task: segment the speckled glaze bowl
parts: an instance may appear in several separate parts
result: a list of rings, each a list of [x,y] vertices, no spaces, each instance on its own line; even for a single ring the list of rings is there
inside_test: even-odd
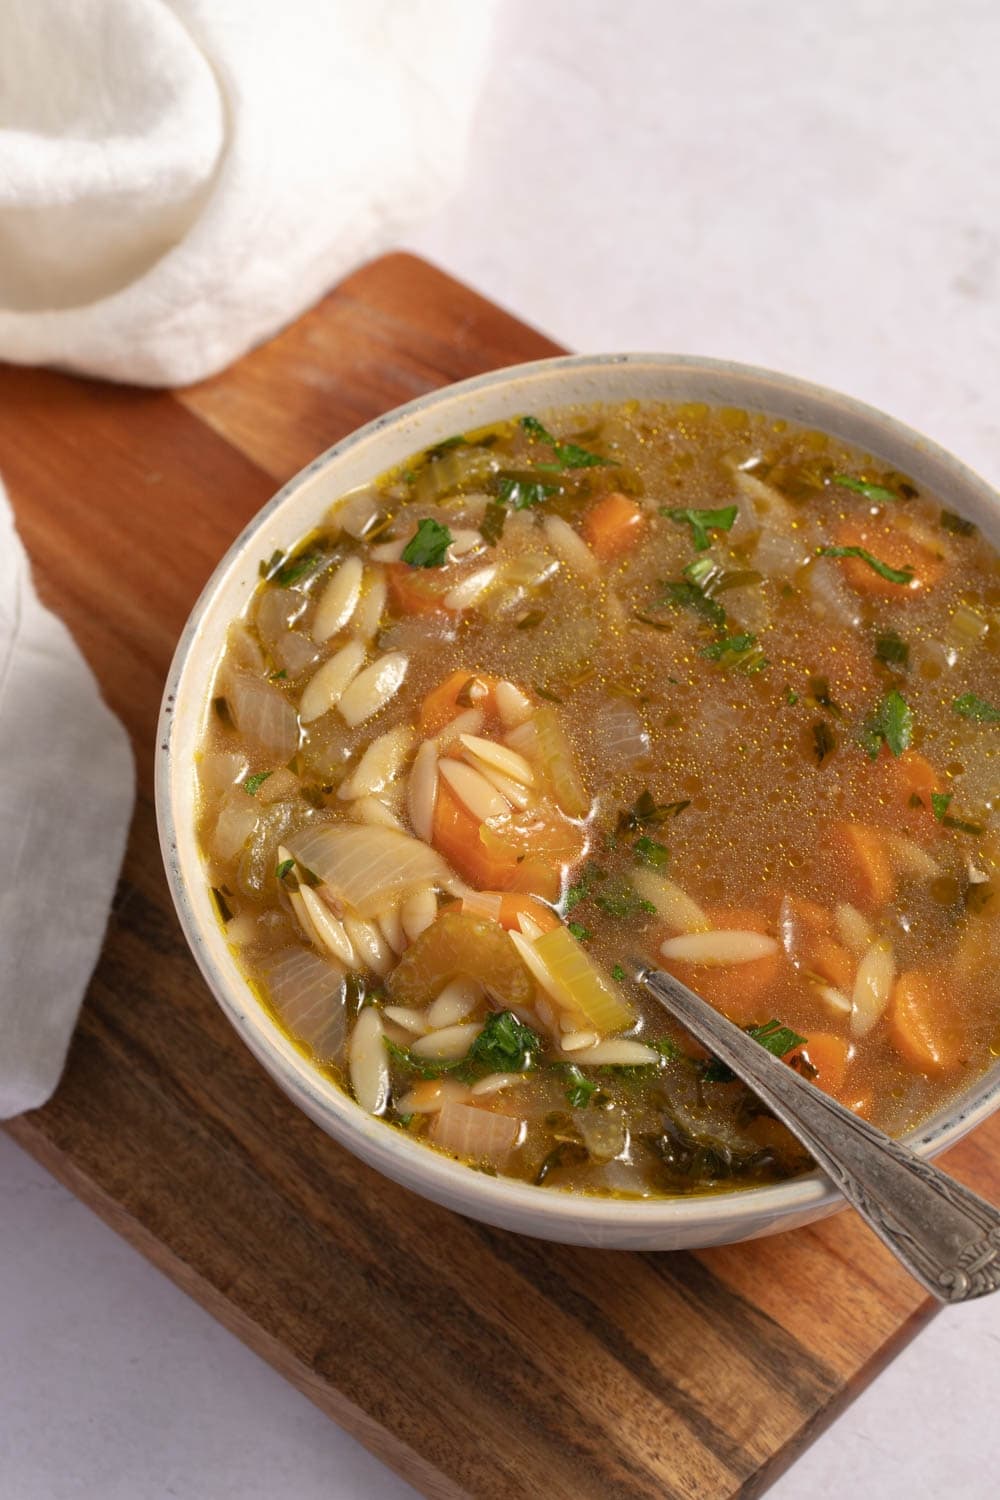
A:
[[[838,436],[908,475],[975,522],[1000,547],[1000,496],[949,454],[880,412],[838,394],[765,370],[698,358],[638,354],[563,357],[505,369],[434,392],[372,422],[325,452],[282,488],[237,538],[206,585],[180,639],[166,686],[158,733],[156,790],[160,838],[170,887],[185,936],[207,982],[238,1034],[287,1095],[325,1131],[386,1176],[449,1208],[503,1228],[567,1243],[623,1249],[669,1249],[711,1246],[795,1228],[831,1212],[842,1200],[819,1172],[780,1184],[690,1197],[631,1202],[576,1196],[470,1170],[373,1117],[312,1066],[275,1025],[246,984],[217,920],[195,835],[196,791],[194,760],[209,706],[209,688],[230,622],[242,611],[258,582],[258,560],[295,545],[339,495],[378,476],[414,452],[461,431],[513,416],[576,403],[638,399],[700,401],[762,411]],[[1000,1105],[1000,1063],[956,1101],[927,1121],[909,1140],[920,1154],[930,1156],[959,1139]]]

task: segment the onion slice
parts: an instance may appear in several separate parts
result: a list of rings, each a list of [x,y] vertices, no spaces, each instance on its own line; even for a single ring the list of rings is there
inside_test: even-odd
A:
[[[438,886],[458,894],[464,889],[437,852],[407,834],[378,826],[349,824],[308,825],[287,839],[288,848],[297,861],[318,876],[333,894],[361,916],[370,918],[420,886]]]

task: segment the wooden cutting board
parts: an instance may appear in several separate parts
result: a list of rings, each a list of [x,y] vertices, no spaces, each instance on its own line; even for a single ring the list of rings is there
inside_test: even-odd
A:
[[[136,745],[139,799],[114,913],[58,1093],[47,1107],[8,1124],[12,1136],[170,1276],[348,1430],[428,1495],[537,1500],[713,1500],[757,1494],[930,1316],[929,1303],[857,1219],[848,1213],[793,1234],[700,1254],[624,1254],[555,1246],[480,1226],[421,1200],[360,1164],[288,1103],[230,1031],[186,951],[167,893],[156,840],[151,790],[155,719],[167,664],[189,608],[226,545],[273,491],[318,451],[377,414],[432,387],[491,368],[559,351],[550,341],[426,264],[395,254],[358,271],[295,325],[221,375],[178,394],[126,389],[45,372],[0,368],[0,464],[43,597],[69,624]],[[1000,1196],[1000,1117],[950,1154],[948,1168],[989,1195]]]

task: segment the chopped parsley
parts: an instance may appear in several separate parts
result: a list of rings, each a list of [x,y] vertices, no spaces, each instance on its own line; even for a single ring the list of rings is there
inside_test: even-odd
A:
[[[619,811],[616,832],[631,832],[643,827],[659,827],[671,817],[677,816],[691,805],[689,798],[667,803],[657,803],[649,789],[645,788],[639,795],[631,809]]]
[[[521,477],[511,474],[498,476],[497,491],[499,502],[516,510],[526,509],[536,506],[558,491],[558,486],[541,480]]]
[[[897,689],[892,689],[881,701],[876,711],[865,720],[860,735],[862,745],[871,759],[876,759],[884,742],[894,756],[898,756],[910,745],[913,725],[913,713]]]
[[[1000,711],[985,700],[972,693],[966,693],[955,699],[952,704],[953,711],[960,716],[974,722],[993,724],[1000,723]]]
[[[832,697],[828,678],[820,675],[809,678],[809,684],[810,696],[817,705],[826,709],[836,717],[842,717],[842,708]]]
[[[566,1073],[569,1080],[569,1085],[565,1092],[566,1101],[574,1108],[586,1108],[595,1094],[599,1093],[599,1085],[585,1076],[579,1068],[569,1063],[566,1067]]]
[[[897,493],[885,486],[862,480],[843,474],[836,474],[831,477],[831,483],[860,494],[875,503],[897,503],[900,497]]]
[[[266,770],[247,777],[242,784],[242,788],[249,796],[255,796],[261,787],[273,774],[273,770]]]
[[[656,913],[654,904],[642,898],[627,879],[623,875],[610,874],[602,868],[591,865],[584,869],[578,881],[568,888],[563,905],[564,913],[568,913],[583,901],[590,900],[609,916],[619,920],[627,920],[643,914]]]
[[[594,903],[608,915],[618,920],[628,920],[644,914],[655,914],[656,910],[655,904],[641,897],[629,881],[622,877],[613,877],[609,883],[593,896]]]
[[[624,968],[620,963],[616,963],[611,970],[611,978],[616,982],[620,983],[625,981],[626,977],[626,972]]]
[[[746,1028],[747,1034],[773,1055],[779,1058],[783,1057],[794,1048],[807,1044],[807,1039],[788,1027],[784,1026],[775,1018],[765,1023]],[[713,1058],[705,1067],[704,1078],[712,1082],[734,1082],[736,1077],[725,1063]]]
[[[448,527],[440,524],[432,518],[424,518],[419,521],[416,533],[408,543],[402,554],[402,560],[411,566],[424,568],[437,567],[443,564],[447,551],[453,540],[452,534]]]
[[[569,932],[579,942],[585,942],[592,938],[593,934],[591,930],[581,923],[574,921],[567,923]]]
[[[697,583],[686,580],[682,582],[666,582],[662,584],[663,594],[660,603],[677,608],[687,609],[699,615],[709,623],[720,628],[725,625],[726,617],[723,607],[716,601],[710,598]],[[660,624],[655,618],[639,616],[649,623]]]
[[[691,526],[693,544],[696,551],[706,551],[711,544],[710,531],[730,531],[739,513],[737,504],[715,509],[705,509],[661,507],[659,512],[678,524]]]
[[[222,922],[226,925],[232,919],[233,913],[226,900],[223,889],[215,887],[211,887],[211,893],[217,908],[218,913]]]
[[[280,881],[285,881],[293,869],[295,864],[294,858],[288,858],[279,862],[275,870],[275,876]]]
[[[483,518],[480,524],[480,533],[488,545],[495,546],[501,539],[506,521],[507,513],[506,507],[501,501],[491,500],[486,506]]]
[[[635,843],[633,847],[636,858],[638,862],[651,868],[660,869],[669,862],[670,855],[667,846],[657,842],[644,834]]]
[[[830,725],[824,720],[818,720],[812,726],[811,730],[814,749],[818,764],[822,765],[829,755],[836,749],[837,739]]]
[[[876,638],[875,649],[875,657],[885,665],[894,668],[905,669],[909,662],[909,646],[898,634],[895,630],[889,630]]]
[[[537,418],[529,415],[520,419],[520,426],[529,436],[550,446],[553,451],[553,460],[551,464],[538,465],[539,468],[558,470],[614,465],[615,461],[602,456],[571,442],[564,443],[557,440]]]
[[[912,582],[914,576],[913,569],[907,565],[899,569],[881,561],[864,548],[857,546],[823,546],[818,549],[818,555],[840,558],[855,558],[862,561],[884,579],[894,584],[907,585]]]
[[[942,529],[955,535],[968,536],[977,532],[977,526],[963,517],[948,510],[941,510],[939,523]]]
[[[471,1066],[481,1068],[485,1073],[525,1071],[533,1067],[541,1046],[540,1038],[533,1030],[522,1023],[512,1011],[493,1012],[470,1048],[467,1059]]]
[[[702,649],[700,655],[725,667],[733,667],[748,674],[764,670],[770,663],[757,646],[757,636],[750,631],[734,635],[724,635],[711,645]]]
[[[951,815],[948,811],[952,798],[951,794],[931,793],[931,800],[932,808],[935,818],[946,827],[973,836],[980,836],[984,831],[984,826]]]

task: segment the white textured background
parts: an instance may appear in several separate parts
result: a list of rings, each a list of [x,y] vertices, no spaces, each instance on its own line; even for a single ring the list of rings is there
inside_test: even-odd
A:
[[[729,356],[805,375],[872,401],[924,430],[1000,483],[1000,10],[992,0],[841,0],[835,7],[818,0],[503,0],[493,68],[481,105],[463,192],[409,244],[569,345],[583,349],[655,349]],[[274,1500],[395,1500],[412,1494],[0,1136],[0,1500]],[[838,1493],[874,1500],[990,1500],[998,1493],[997,1395],[1000,1390],[1000,1298],[942,1314],[771,1491],[777,1500]]]

